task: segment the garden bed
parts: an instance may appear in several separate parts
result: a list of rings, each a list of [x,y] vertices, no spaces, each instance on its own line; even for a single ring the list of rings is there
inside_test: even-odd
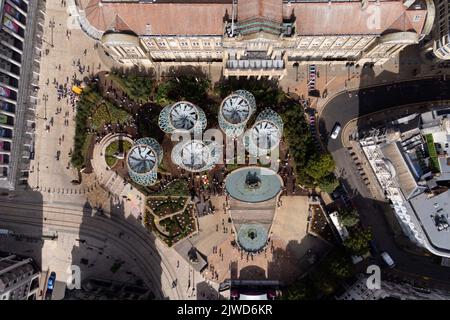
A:
[[[147,199],[147,206],[152,210],[155,215],[159,217],[163,217],[183,210],[187,200],[188,199],[184,197],[172,198],[168,197],[166,198],[157,198]]]
[[[147,209],[144,215],[144,225],[148,230],[153,232],[156,235],[170,247],[179,241],[187,237],[196,232],[197,226],[195,215],[194,206],[190,203],[182,213],[160,220],[157,227],[155,216]]]
[[[91,116],[91,127],[96,130],[101,129],[105,124],[109,124],[116,123],[123,125],[124,124],[132,119],[131,115],[125,110],[116,106],[109,102],[105,101],[99,105],[95,110]]]
[[[162,190],[154,193],[153,195],[158,196],[178,196],[187,197],[189,194],[188,182],[184,179],[179,179],[181,180],[175,180],[171,182]]]
[[[155,229],[162,240],[169,246],[171,246],[181,240],[190,235],[196,231],[196,222],[194,214],[194,205],[188,205],[185,210],[181,213],[165,219],[159,221],[160,227]],[[161,228],[163,228],[165,232],[160,232]]]
[[[107,164],[110,168],[114,167],[118,161],[118,159],[115,155],[119,153],[125,153],[129,150],[130,150],[132,146],[130,142],[128,141],[123,140],[121,141],[114,141],[110,144],[108,146],[105,151],[105,160]]]
[[[312,213],[309,228],[311,232],[321,237],[327,241],[334,244],[338,244],[336,239],[328,222],[324,212],[321,210],[320,206],[316,205],[311,206]]]

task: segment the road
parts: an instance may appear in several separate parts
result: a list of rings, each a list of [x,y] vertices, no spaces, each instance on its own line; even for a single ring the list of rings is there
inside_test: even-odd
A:
[[[357,90],[346,91],[334,97],[324,108],[320,115],[320,119],[324,121],[321,125],[321,132],[328,136],[336,122],[340,123],[342,127],[351,120],[378,111],[387,109],[401,105],[405,105],[423,102],[445,100],[450,99],[450,81],[442,81],[442,77],[432,79],[417,80],[373,87]],[[328,151],[333,152],[343,147],[340,139],[332,140],[328,141]]]
[[[37,233],[41,232],[43,226],[61,233],[75,233],[82,239],[93,239],[104,241],[106,246],[115,248],[127,254],[137,267],[142,271],[143,279],[154,292],[157,298],[184,299],[184,294],[179,286],[172,288],[172,284],[177,275],[164,256],[160,255],[154,244],[155,240],[154,236],[150,233],[143,231],[142,228],[118,217],[98,216],[75,207],[50,205],[41,205],[33,203],[16,202],[0,200],[0,223],[3,227],[13,229],[27,227],[32,235],[34,227]]]
[[[396,271],[414,278],[418,278],[432,286],[450,289],[450,273],[448,268],[440,266],[433,257],[419,256],[406,251],[398,243],[392,230],[389,215],[393,215],[392,211],[387,204],[371,199],[367,189],[351,171],[352,160],[343,145],[340,136],[335,140],[329,139],[327,143],[328,149],[333,155],[339,173],[343,168],[347,175],[343,178],[345,182],[356,189],[358,195],[354,197],[354,202],[360,214],[362,224],[371,228],[375,241],[380,249],[388,251],[396,262]],[[441,77],[433,79],[417,80],[373,87],[359,90],[347,91],[337,95],[327,104],[320,115],[321,132],[327,138],[336,122],[340,123],[343,128],[350,120],[376,112],[403,105],[450,99],[450,81],[443,81]],[[370,115],[358,124],[359,128],[370,125]],[[386,121],[391,116],[387,112]],[[409,112],[405,109],[405,114]]]

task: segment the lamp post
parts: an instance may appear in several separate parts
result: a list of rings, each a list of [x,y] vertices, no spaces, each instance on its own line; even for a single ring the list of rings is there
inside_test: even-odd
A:
[[[49,26],[51,30],[51,46],[53,49],[54,45],[54,33],[55,23],[54,18],[53,16],[50,22],[49,21]]]
[[[299,63],[297,62],[296,61],[293,65],[296,70],[296,83],[298,80],[298,73]]]
[[[46,106],[48,99],[48,94],[44,93],[46,94],[43,94],[44,108],[44,120],[47,120],[47,113]]]

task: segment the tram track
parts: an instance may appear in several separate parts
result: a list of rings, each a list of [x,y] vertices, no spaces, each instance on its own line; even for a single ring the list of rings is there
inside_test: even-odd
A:
[[[170,285],[176,277],[170,265],[164,257],[149,243],[157,241],[152,234],[147,234],[138,229],[139,226],[132,226],[129,222],[114,216],[114,215],[109,218],[105,216],[95,216],[84,214],[82,207],[61,207],[49,205],[42,205],[34,203],[16,203],[0,200],[0,221],[22,225],[25,224],[40,227],[52,227],[58,229],[62,232],[69,230],[75,230],[82,235],[97,239],[100,232],[104,238],[99,241],[111,241],[115,247],[120,248],[129,256],[134,259],[139,260],[140,266],[148,281],[145,282],[156,283],[161,283],[161,287],[163,287],[162,281],[155,276],[155,269],[151,267],[159,263],[161,267],[161,276],[165,278],[166,287]],[[145,252],[139,252],[135,244],[130,243],[119,237],[114,235],[124,231],[127,232],[127,236],[141,245],[141,249]],[[183,297],[181,290],[178,286],[173,288],[168,296],[173,299],[179,299]],[[29,214],[17,213],[11,213],[11,211],[24,211],[39,212],[40,216],[33,216]],[[105,226],[111,228],[117,232],[112,233],[104,232]],[[162,298],[164,296],[162,288],[158,288]],[[159,262],[156,257],[161,257]],[[80,224],[84,224],[81,229]]]

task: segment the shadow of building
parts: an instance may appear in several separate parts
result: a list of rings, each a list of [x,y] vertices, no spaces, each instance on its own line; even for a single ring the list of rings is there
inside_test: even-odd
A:
[[[5,257],[10,256],[15,257],[11,260],[20,260],[24,261],[31,257],[29,265],[32,266],[31,277],[36,275],[36,280],[30,285],[24,284],[29,287],[22,287],[23,297],[29,295],[32,291],[36,293],[30,296],[26,299],[42,299],[43,293],[39,288],[39,278],[46,280],[47,270],[43,270],[42,261],[42,251],[45,240],[51,240],[57,237],[57,233],[49,227],[44,228],[44,223],[42,193],[28,190],[27,191],[21,191],[5,193],[0,196],[0,223],[2,231],[0,237],[0,252],[3,252]],[[25,274],[29,272],[27,269],[26,273],[20,271],[22,275],[19,281],[14,280],[14,286],[21,283],[26,280]],[[40,283],[41,289],[46,284]],[[38,276],[42,270],[42,277]],[[18,294],[14,299],[20,298]],[[0,296],[3,294],[0,289]]]
[[[92,207],[87,201],[83,208],[83,220],[79,229],[77,242],[72,251],[72,264],[79,266],[81,274],[81,286],[82,296],[97,299],[103,296],[116,299],[164,299],[169,298],[162,287],[162,279],[168,275],[163,274],[162,266],[166,262],[162,261],[159,253],[155,246],[155,236],[143,226],[140,220],[131,215],[126,216],[124,199],[110,199],[110,213],[103,209]],[[120,295],[112,296],[108,293],[112,287],[121,288]],[[101,280],[103,286],[93,285],[93,280]],[[123,290],[128,287],[137,289],[136,293],[130,293],[131,289]],[[72,294],[71,299],[78,296]],[[104,294],[95,294],[100,292]]]

